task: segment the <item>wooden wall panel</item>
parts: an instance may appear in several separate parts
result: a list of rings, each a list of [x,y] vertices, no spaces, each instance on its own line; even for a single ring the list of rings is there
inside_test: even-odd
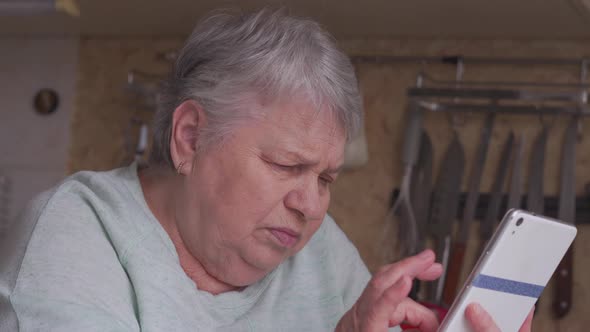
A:
[[[132,158],[125,152],[125,137],[129,127],[132,140],[136,140],[139,130],[138,126],[128,125],[132,118],[150,122],[154,110],[144,107],[144,102],[127,88],[127,75],[130,70],[139,70],[151,73],[166,73],[169,67],[168,63],[157,60],[156,53],[176,48],[181,44],[181,38],[177,39],[82,39],[80,43],[80,60],[77,90],[76,109],[71,122],[72,138],[68,168],[70,172],[88,169],[105,170],[125,164]]]

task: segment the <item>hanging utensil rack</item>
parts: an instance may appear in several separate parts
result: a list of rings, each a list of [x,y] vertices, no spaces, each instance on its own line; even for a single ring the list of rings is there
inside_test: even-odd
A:
[[[446,64],[456,66],[457,76],[454,80],[443,80],[434,78],[422,70],[418,75],[421,84],[407,88],[409,103],[414,104],[427,111],[455,113],[470,112],[488,112],[511,114],[540,116],[545,115],[585,116],[590,114],[590,105],[588,105],[588,91],[590,85],[587,81],[589,58],[568,59],[506,58],[447,56],[440,57],[420,56],[352,56],[353,63],[389,64],[396,63],[413,62],[421,64]],[[579,82],[488,81],[467,81],[461,79],[465,64],[482,65],[514,65],[578,67],[580,71]],[[584,195],[576,197],[576,220],[580,223],[590,223],[590,183]],[[558,196],[545,196],[544,200],[545,204],[545,215],[557,217]],[[480,193],[475,216],[476,220],[482,220],[489,201],[489,193]],[[462,217],[467,193],[461,193],[458,219]],[[507,205],[507,197],[503,196],[501,206],[504,211]],[[397,199],[399,192],[396,188],[392,196],[392,202]],[[526,208],[527,196],[523,196],[521,207]]]
[[[457,73],[463,73],[465,64],[482,65],[514,65],[578,67],[580,71],[580,82],[574,82],[490,81],[468,81],[457,78],[453,80],[446,80],[436,79],[422,70],[419,74],[422,85],[407,89],[407,95],[411,103],[416,103],[425,110],[439,112],[486,112],[540,115],[573,114],[584,116],[590,114],[590,108],[588,104],[588,90],[590,86],[586,81],[589,58],[544,58],[505,58],[450,56],[435,57],[431,56],[351,56],[352,62],[358,64],[370,63],[375,64],[386,64],[410,62],[420,63],[423,67],[429,64],[449,64],[457,67]],[[546,88],[558,89],[561,91],[538,91]]]

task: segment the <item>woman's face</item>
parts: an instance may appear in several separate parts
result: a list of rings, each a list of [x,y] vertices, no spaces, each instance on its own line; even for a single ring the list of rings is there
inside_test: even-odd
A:
[[[336,178],[343,161],[345,134],[330,111],[318,112],[305,104],[296,102],[268,104],[263,118],[246,122],[238,126],[224,143],[196,156],[193,170],[186,178],[177,218],[178,227],[182,238],[190,253],[204,266],[208,273],[220,280],[235,286],[244,286],[256,282],[286,259],[302,249],[320,225],[326,213],[330,198],[329,184]]]

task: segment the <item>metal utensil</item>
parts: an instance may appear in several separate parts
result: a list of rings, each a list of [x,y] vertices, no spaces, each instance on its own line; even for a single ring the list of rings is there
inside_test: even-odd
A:
[[[487,242],[491,237],[494,231],[500,212],[503,188],[509,167],[510,158],[513,150],[515,136],[513,132],[511,132],[504,146],[492,186],[490,202],[484,219],[481,223],[480,228],[480,248],[478,253],[481,254]]]
[[[544,214],[544,192],[543,183],[545,164],[545,153],[547,141],[548,131],[547,127],[543,126],[542,131],[541,131],[533,144],[529,168],[529,174],[527,196],[527,209],[532,212],[539,214]]]
[[[432,190],[433,152],[432,142],[425,130],[422,134],[419,157],[413,173],[411,199],[417,226],[417,234],[416,253],[421,251],[425,248],[426,234],[426,230],[430,209],[430,199]]]
[[[563,146],[562,153],[560,181],[560,189],[558,219],[565,222],[575,223],[576,202],[575,191],[575,172],[576,156],[575,152],[578,120],[579,121],[578,117],[573,117],[570,121],[566,129]],[[557,318],[562,318],[570,311],[572,303],[572,286],[573,264],[573,243],[560,263],[554,275],[555,281],[555,290],[553,306],[553,311]]]
[[[456,132],[443,158],[434,191],[432,197],[431,213],[428,225],[429,232],[433,237],[436,243],[436,255],[443,266],[443,272],[447,267],[450,248],[450,240],[452,231],[452,227],[457,215],[461,185],[465,160],[464,151]],[[442,293],[445,277],[444,272],[440,278],[433,283],[430,292],[430,302],[441,305]]]
[[[419,150],[422,132],[423,110],[416,104],[411,101],[408,113],[408,121],[405,132],[402,155],[402,160],[404,168],[404,172],[401,183],[400,193],[395,202],[390,210],[389,216],[392,217],[399,209],[403,208],[408,217],[403,219],[404,225],[400,225],[400,228],[406,231],[405,241],[399,243],[400,247],[400,253],[405,256],[410,254],[416,251],[416,244],[418,240],[418,233],[415,216],[413,210],[411,200],[411,182],[413,169],[418,160]]]
[[[412,97],[433,98],[440,98],[457,99],[461,98],[474,99],[490,99],[495,101],[502,100],[548,101],[555,101],[574,102],[579,101],[580,97],[578,92],[543,92],[530,90],[514,89],[504,89],[460,88],[456,87],[450,88],[445,87],[441,88],[437,87],[416,87],[414,88],[409,88],[407,92],[408,96]]]
[[[543,183],[545,164],[545,154],[548,132],[547,126],[543,125],[542,129],[533,144],[529,168],[529,174],[526,206],[529,211],[542,215],[544,214],[544,189]],[[539,302],[542,298],[539,298],[535,307],[535,312],[539,306]]]
[[[10,199],[11,185],[10,180],[8,176],[3,174],[0,169],[0,235],[4,230],[8,229],[10,223],[9,219],[10,213],[10,207],[11,203]]]
[[[424,249],[426,237],[426,225],[429,214],[430,202],[430,197],[432,189],[432,173],[433,151],[431,141],[427,133],[423,130],[422,134],[418,160],[415,166],[412,174],[411,197],[412,208],[416,219],[416,224],[417,236],[415,250],[412,255]],[[398,234],[398,242],[402,242],[408,240],[404,238],[408,231],[403,229],[404,226],[408,226],[410,222],[404,221],[408,216],[406,211],[402,208],[400,227]],[[414,280],[414,284],[410,294],[411,299],[419,300],[418,296],[421,286],[419,280]]]
[[[475,160],[473,164],[468,182],[468,191],[462,220],[460,222],[458,235],[452,245],[451,253],[452,257],[449,261],[445,276],[443,297],[444,303],[451,304],[455,296],[463,264],[467,241],[470,233],[470,227],[475,217],[476,208],[479,197],[479,193],[480,185],[489,147],[489,143],[494,123],[495,117],[495,113],[489,113],[485,119],[476,153]]]
[[[515,142],[515,147],[513,153],[511,172],[507,205],[507,210],[515,208],[520,208],[521,204],[522,196],[522,163],[523,153],[524,139],[524,135],[520,135],[520,136]]]

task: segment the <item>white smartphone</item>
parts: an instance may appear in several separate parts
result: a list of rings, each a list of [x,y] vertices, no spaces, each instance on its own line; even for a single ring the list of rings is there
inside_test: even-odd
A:
[[[505,332],[518,331],[574,239],[578,230],[573,225],[546,217],[520,210],[510,210],[503,219],[449,310],[438,331],[467,332],[472,331],[464,314],[466,306],[473,302],[479,303],[493,318],[500,330]]]

